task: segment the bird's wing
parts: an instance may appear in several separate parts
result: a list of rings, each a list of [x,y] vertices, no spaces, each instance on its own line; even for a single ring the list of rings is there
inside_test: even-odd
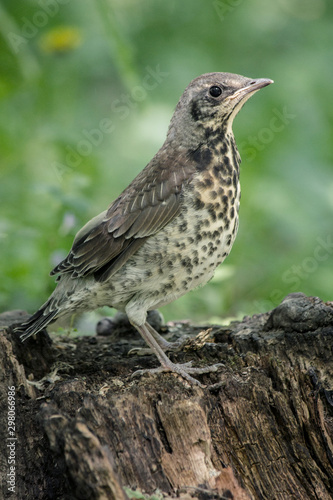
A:
[[[75,277],[81,277],[93,274],[97,280],[104,281],[121,268],[131,255],[135,253],[150,235],[155,234],[173,219],[179,213],[181,202],[181,193],[184,185],[193,175],[195,171],[194,166],[187,156],[179,154],[173,158],[162,149],[146,167],[111,205],[108,210],[102,213],[87,223],[76,235],[72,248],[66,259],[54,268],[50,275],[68,273]]]

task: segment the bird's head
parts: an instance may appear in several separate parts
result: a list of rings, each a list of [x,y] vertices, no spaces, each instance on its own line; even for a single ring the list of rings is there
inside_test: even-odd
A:
[[[231,131],[233,120],[245,102],[257,91],[274,82],[269,79],[253,79],[244,77],[240,75],[228,73],[208,73],[200,76],[193,80],[185,90],[178,103],[171,121],[168,133],[169,140],[175,135],[179,138],[183,137],[185,143],[191,141],[191,136],[195,141],[203,133],[205,129]]]

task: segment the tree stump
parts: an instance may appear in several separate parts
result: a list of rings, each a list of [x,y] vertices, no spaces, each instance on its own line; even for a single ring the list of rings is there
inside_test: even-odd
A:
[[[188,348],[170,356],[173,361],[182,362],[193,360],[195,365],[223,362],[219,372],[199,376],[204,388],[191,386],[181,378],[171,373],[131,378],[136,369],[158,366],[154,355],[127,356],[128,351],[142,341],[129,329],[122,329],[117,338],[100,336],[74,338],[52,334],[50,339],[46,332],[21,344],[11,328],[4,328],[0,335],[1,455],[2,498],[33,499],[100,499],[122,500],[133,498],[198,500],[219,499],[295,499],[328,500],[333,498],[333,304],[300,294],[288,295],[277,308],[270,312],[245,318],[226,327],[211,326],[209,342],[202,342],[202,334],[188,342]],[[180,323],[163,327],[166,333],[197,335],[203,329]],[[22,320],[24,313],[15,311],[0,316],[3,327]]]

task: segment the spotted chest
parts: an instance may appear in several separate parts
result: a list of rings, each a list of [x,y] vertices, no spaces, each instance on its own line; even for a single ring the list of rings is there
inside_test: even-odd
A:
[[[197,175],[186,193],[186,197],[191,200],[184,205],[188,207],[185,212],[184,219],[194,228],[195,238],[195,243],[192,248],[196,248],[199,254],[203,255],[203,263],[210,261],[209,265],[214,268],[221,263],[230,252],[233,243],[235,239],[238,227],[238,217],[240,197],[240,189],[239,178],[237,170],[231,167],[229,171],[219,163],[217,163],[206,170]],[[206,253],[207,244],[210,249],[207,255]]]
[[[183,260],[184,267],[188,268],[188,274],[194,274],[196,278],[199,271],[200,284],[208,281],[214,273],[215,269],[229,254],[238,229],[238,219],[239,197],[232,188],[225,189],[220,185],[213,184],[210,188],[198,190],[195,185],[185,194],[190,200],[177,220],[178,224],[175,228],[175,233],[179,235],[175,244],[183,254],[188,255],[187,266]],[[202,176],[198,182],[203,183]]]
[[[204,223],[213,230],[218,229],[228,233],[233,221],[238,218],[240,195],[240,187],[238,174],[235,170],[231,170],[229,175],[225,175],[224,170],[220,172],[220,165],[216,165],[210,170],[199,174],[195,179],[193,185],[193,209],[199,211],[207,211],[209,215],[207,222]]]

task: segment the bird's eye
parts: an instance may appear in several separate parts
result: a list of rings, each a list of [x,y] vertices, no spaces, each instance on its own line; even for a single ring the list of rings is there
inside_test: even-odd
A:
[[[212,97],[219,97],[222,93],[222,89],[218,86],[212,86],[211,88],[210,86],[209,92]]]

